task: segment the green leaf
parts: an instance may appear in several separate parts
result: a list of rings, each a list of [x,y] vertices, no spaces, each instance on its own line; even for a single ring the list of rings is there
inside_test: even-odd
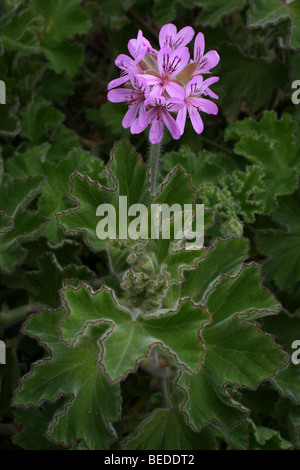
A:
[[[31,141],[32,145],[40,144],[44,142],[48,133],[53,131],[56,127],[60,125],[64,118],[63,114],[55,108],[49,107],[49,103],[40,96],[36,96],[34,100],[23,117],[22,122],[22,128],[21,135]]]
[[[41,92],[44,98],[49,101],[63,105],[66,103],[67,97],[68,95],[72,95],[74,92],[74,86],[72,82],[69,78],[62,74],[57,74],[48,68],[43,76],[42,87]]]
[[[39,271],[33,271],[26,274],[26,284],[27,290],[35,295],[38,301],[53,308],[57,308],[61,302],[59,291],[65,284],[65,283],[74,285],[76,287],[79,281],[92,281],[95,275],[89,269],[84,266],[80,266],[70,265],[64,268],[59,265],[55,257],[52,253],[46,253],[37,260]],[[49,279],[51,279],[51,283],[49,283]]]
[[[288,80],[286,68],[276,59],[271,62],[264,59],[246,55],[241,52],[240,48],[234,45],[224,44],[219,47],[218,52],[221,58],[220,64],[221,68],[219,73],[223,78],[218,86],[221,100],[221,107],[227,119],[230,123],[234,121],[240,113],[243,100],[245,100],[250,109],[255,112],[266,105],[271,95],[273,88],[277,88],[284,87]]]
[[[246,408],[237,403],[232,401],[230,394],[224,390],[224,386],[216,379],[214,375],[210,375],[210,371],[207,371],[205,367],[202,367],[195,376],[184,372],[177,382],[177,386],[183,389],[186,393],[186,399],[181,408],[183,412],[188,414],[189,418],[189,424],[195,429],[200,429],[204,424],[212,421],[217,423],[221,423],[227,430],[241,422],[246,418],[249,412]]]
[[[196,0],[195,3],[200,6],[204,9],[199,19],[200,23],[204,25],[214,26],[220,22],[224,17],[232,14],[238,11],[242,10],[245,4],[245,0],[229,0],[225,2],[222,0]]]
[[[86,34],[90,27],[90,21],[87,15],[80,6],[81,0],[69,0],[67,3],[63,0],[51,0],[42,3],[38,0],[31,0],[32,7],[44,18],[44,31],[41,40],[41,46],[56,73],[62,73],[65,69],[70,76],[74,75],[83,58],[83,48],[81,44],[69,44],[69,39],[76,34]]]
[[[299,31],[300,27],[300,6],[298,1],[289,1],[283,2],[280,0],[269,0],[266,2],[263,0],[252,0],[252,8],[249,12],[248,16],[250,27],[265,27],[271,24],[276,24],[287,19],[291,21],[289,42],[291,47],[295,49],[300,47],[300,35]]]
[[[186,425],[183,416],[177,410],[173,409],[168,410],[164,409],[156,409],[142,424],[138,429],[123,442],[122,446],[122,450],[174,450],[207,449],[215,449],[214,442],[206,439],[203,440],[201,434],[195,432]]]
[[[7,98],[6,104],[0,104],[0,136],[5,137],[13,137],[19,133],[21,128],[20,120],[17,116],[17,111],[18,113],[20,103],[18,97],[9,95]]]
[[[163,298],[166,305],[170,306],[177,302],[180,297],[191,297],[195,303],[202,303],[209,291],[213,289],[214,284],[221,278],[223,274],[234,276],[238,274],[242,267],[243,261],[247,256],[248,247],[248,243],[246,239],[234,239],[226,241],[220,240],[208,250],[204,257],[200,259],[195,269],[182,270],[181,273],[183,280],[180,284],[170,286],[166,294],[168,298]]]
[[[255,426],[253,422],[252,424],[250,436],[249,450],[293,450],[293,445],[282,437],[279,431],[278,431],[261,426]]]
[[[0,185],[0,212],[4,211],[5,215],[10,218],[11,228],[6,227],[5,232],[0,234],[0,267],[5,271],[11,272],[16,265],[20,264],[26,255],[26,250],[18,243],[22,240],[34,237],[40,231],[44,228],[47,223],[46,219],[37,213],[27,210],[28,205],[40,191],[43,182],[43,178],[38,176],[34,177],[29,176],[23,180],[15,178],[11,180],[5,185]]]
[[[23,3],[21,3],[4,15],[0,21],[1,36],[5,50],[21,51],[24,53],[36,53],[40,51],[39,35],[42,25],[42,18],[34,14],[32,10]]]
[[[286,367],[278,372],[275,378],[272,379],[272,381],[278,390],[285,396],[291,397],[295,403],[300,404],[300,370],[299,365],[296,365],[290,362]]]
[[[81,44],[71,44],[65,43],[67,44],[61,44],[55,45],[48,47],[44,44],[43,50],[47,58],[51,64],[54,71],[58,74],[60,74],[65,71],[71,77],[76,73],[79,67],[83,61],[83,48]]]
[[[0,214],[0,233],[3,233],[7,231],[8,230],[13,228],[13,224],[11,220],[4,212],[5,211],[1,211]]]
[[[53,243],[57,243],[61,241],[63,237],[63,231],[61,227],[57,226],[55,215],[58,212],[75,206],[68,196],[69,190],[69,177],[75,170],[79,172],[87,172],[100,181],[104,180],[104,166],[101,160],[97,159],[88,152],[84,151],[79,147],[69,151],[56,165],[49,157],[51,148],[49,148],[48,143],[40,146],[32,147],[24,154],[16,154],[5,162],[5,168],[11,175],[15,175],[21,178],[29,174],[34,175],[43,175],[47,178],[38,205],[40,214],[48,218],[49,223],[41,235],[45,236]]]
[[[156,22],[159,26],[163,26],[164,24],[169,23],[174,20],[175,16],[176,16],[176,12],[175,8],[177,3],[176,0],[171,3],[167,0],[155,0],[155,4],[153,9],[154,17]]]
[[[124,115],[125,108],[123,103],[114,103],[108,102],[103,104],[99,110],[95,110],[91,109],[86,111],[88,119],[95,123],[99,126],[104,127],[108,127],[112,133],[118,136],[118,139],[120,136],[129,137],[131,132],[127,129],[124,129],[122,122]]]
[[[58,413],[59,411],[63,411],[62,401],[65,401],[61,399],[54,403],[55,404],[44,403],[41,408],[30,407],[24,408],[17,408],[14,413],[14,417],[15,421],[18,425],[22,424],[22,431],[13,437],[13,442],[17,445],[27,450],[65,450],[65,447],[56,444],[52,442],[45,436],[48,431],[49,423],[52,421],[54,413]]]
[[[300,280],[300,210],[299,208],[300,196],[299,192],[292,195],[280,197],[278,200],[278,208],[273,212],[272,218],[287,229],[277,230],[272,229],[264,231],[257,232],[256,237],[257,244],[259,251],[266,255],[267,257],[263,265],[263,273],[266,279],[274,279],[278,286],[284,289],[292,287]]]
[[[181,302],[177,311],[171,311],[162,314],[158,313],[153,317],[149,316],[145,317],[136,315],[135,312],[130,313],[127,309],[119,307],[114,298],[112,291],[105,288],[93,294],[86,286],[82,285],[78,290],[70,289],[63,291],[63,295],[70,312],[60,325],[60,329],[65,340],[72,344],[76,343],[78,336],[88,323],[109,322],[111,331],[108,336],[102,340],[103,353],[102,360],[106,372],[113,382],[126,376],[129,371],[134,371],[140,359],[146,356],[154,344],[159,343],[175,357],[178,363],[184,365],[188,370],[195,371],[201,362],[203,351],[201,340],[199,336],[199,331],[208,317],[203,307],[192,304],[188,299]]]
[[[288,114],[284,114],[280,121],[276,119],[276,113],[266,111],[260,122],[257,122],[251,119],[247,119],[235,123],[228,128],[226,132],[226,138],[229,139],[239,140],[235,147],[235,152],[247,158],[253,163],[262,167],[266,176],[262,180],[268,190],[265,194],[266,213],[270,213],[274,208],[276,195],[291,194],[297,185],[300,166],[299,163],[295,143],[296,124],[293,122]]]
[[[214,183],[219,180],[222,176],[235,170],[235,164],[227,157],[220,153],[214,153],[204,150],[197,153],[192,152],[188,147],[182,147],[179,152],[172,152],[164,154],[162,158],[163,160],[164,168],[168,171],[172,171],[176,165],[180,164],[191,177],[193,186],[197,188],[203,183],[212,182]]]
[[[15,406],[39,406],[45,401],[53,402],[63,395],[68,399],[64,411],[55,413],[49,429],[48,436],[57,443],[62,443],[68,446],[81,439],[89,449],[100,450],[107,448],[108,444],[114,440],[115,435],[111,422],[118,420],[119,406],[119,386],[110,384],[99,363],[99,339],[104,335],[108,328],[106,324],[88,326],[72,348],[61,340],[57,326],[60,320],[67,314],[66,310],[56,311],[42,310],[40,314],[31,317],[27,322],[24,328],[24,332],[38,339],[47,350],[44,360],[34,364],[30,373],[21,382],[20,388],[16,392],[14,402]]]
[[[80,5],[82,0],[69,0],[67,3],[62,0],[51,0],[42,3],[38,0],[31,0],[32,7],[43,17],[45,21],[44,42],[47,44],[58,44],[72,37],[76,34],[85,34],[88,30],[90,26],[90,20]]]
[[[221,179],[220,184],[222,188],[222,191],[227,189],[230,193],[236,205],[236,213],[242,216],[245,221],[250,223],[255,221],[255,214],[264,212],[264,197],[266,189],[262,181],[264,174],[263,170],[259,167],[253,166],[247,166],[246,172],[236,171],[231,175],[226,175]]]
[[[245,409],[241,409],[238,399],[225,389],[226,385],[254,388],[262,381],[266,380],[276,372],[283,364],[285,357],[281,350],[274,343],[271,336],[267,336],[249,321],[262,316],[269,315],[279,310],[279,305],[269,291],[262,287],[259,277],[259,269],[256,265],[245,266],[240,274],[235,277],[223,276],[215,285],[213,290],[209,293],[205,302],[212,319],[211,323],[206,325],[201,334],[203,338],[206,352],[203,365],[195,376],[185,373],[178,380],[178,386],[186,392],[186,399],[182,406],[182,410],[189,415],[189,422],[194,428],[198,429],[210,420],[215,420],[230,428],[245,418]]]
[[[89,177],[83,177],[75,173],[71,179],[72,190],[71,195],[78,205],[75,209],[58,215],[58,222],[65,227],[66,232],[83,231],[87,242],[93,250],[100,250],[106,247],[107,241],[97,238],[96,229],[98,221],[96,214],[98,206],[104,203],[111,204],[118,209],[120,196],[127,196],[128,207],[138,202],[148,207],[152,204],[166,203],[170,206],[176,203],[192,203],[194,195],[194,191],[184,170],[177,168],[169,175],[158,190],[160,191],[155,198],[150,198],[149,191],[149,167],[144,164],[140,157],[126,141],[120,141],[113,150],[111,159],[107,167],[108,180],[105,188],[96,182],[91,181]],[[118,228],[119,216],[119,211],[116,210],[116,225]]]
[[[297,450],[299,450],[300,444],[300,409],[300,405],[295,405],[290,399],[282,398],[276,403],[272,414],[274,419],[276,419],[280,424],[280,429],[283,436],[291,442],[295,444]]]

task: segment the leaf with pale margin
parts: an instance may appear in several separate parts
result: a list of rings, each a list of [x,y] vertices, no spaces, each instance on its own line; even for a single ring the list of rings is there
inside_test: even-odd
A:
[[[243,261],[248,255],[248,241],[245,239],[232,239],[230,240],[220,240],[215,243],[198,262],[195,268],[181,270],[183,282],[169,286],[168,290],[164,299],[164,303],[170,307],[177,303],[179,298],[190,297],[195,303],[203,303],[207,294],[213,287],[216,281],[220,279],[221,275],[225,274],[233,276],[239,273],[243,265]]]
[[[57,443],[62,443],[68,446],[81,439],[89,449],[98,450],[104,450],[115,438],[115,433],[111,423],[119,419],[119,385],[111,385],[105,375],[99,362],[99,340],[106,332],[108,328],[107,324],[89,325],[73,347],[68,346],[61,340],[57,325],[67,312],[63,309],[58,311],[51,311],[43,310],[37,315],[30,317],[23,328],[24,332],[38,339],[47,350],[45,358],[32,366],[31,372],[22,379],[19,389],[15,393],[14,406],[39,406],[45,401],[53,402],[62,396],[67,397],[68,401],[63,412],[55,413],[49,428],[48,437]]]
[[[270,213],[276,206],[276,197],[280,195],[290,194],[295,189],[297,185],[300,166],[295,143],[295,133],[297,129],[296,123],[292,121],[288,114],[284,114],[282,118],[278,120],[275,112],[266,111],[259,123],[249,118],[235,123],[226,129],[226,140],[239,140],[235,147],[235,152],[247,158],[253,163],[262,167],[265,173],[265,177],[262,180],[268,190],[265,193],[265,197],[266,213]]]
[[[254,222],[255,218],[255,214],[263,213],[265,204],[264,201],[264,197],[266,190],[265,186],[262,181],[264,174],[263,170],[259,167],[255,166],[248,166],[245,172],[236,171],[230,175],[226,175],[222,177],[220,183],[222,192],[225,189],[229,191],[236,205],[236,213],[242,216],[245,221],[249,223]]]
[[[140,427],[121,444],[122,450],[195,450],[216,449],[216,444],[204,434],[204,440],[201,433],[197,433],[187,426],[183,416],[175,409],[156,409],[142,424]]]
[[[164,167],[167,171],[171,171],[176,165],[180,164],[186,171],[190,175],[193,186],[197,188],[203,183],[209,182],[214,183],[220,179],[223,176],[227,174],[231,174],[236,168],[235,164],[227,157],[221,153],[215,153],[204,150],[199,152],[196,154],[187,147],[183,147],[177,152],[166,153],[162,158]]]
[[[199,18],[199,22],[204,25],[214,26],[220,22],[224,16],[228,16],[236,12],[242,10],[245,4],[245,0],[228,0],[225,2],[222,0],[195,0],[195,4],[202,7],[204,9]]]
[[[144,204],[148,208],[153,204],[167,204],[171,206],[177,203],[183,208],[183,204],[192,204],[194,199],[194,191],[190,184],[189,178],[185,171],[178,167],[167,177],[159,188],[156,197],[150,197],[149,190],[149,169],[126,141],[120,141],[112,151],[112,156],[108,166],[108,179],[106,187],[101,186],[96,182],[91,181],[88,177],[83,177],[75,173],[72,177],[72,187],[71,196],[77,203],[77,207],[57,215],[58,223],[65,227],[67,233],[80,231],[84,232],[86,241],[93,250],[101,250],[107,246],[107,240],[101,240],[97,237],[96,228],[98,221],[96,214],[97,207],[104,203],[109,203],[118,209],[120,196],[127,196],[127,207],[136,203]],[[155,248],[159,257],[159,250],[163,249],[165,257],[169,256],[170,239],[164,243],[163,239]],[[190,254],[186,253],[178,256],[178,263],[184,264],[182,257],[187,257],[187,265],[191,265]],[[116,210],[116,225],[118,229],[119,217],[119,211]],[[170,255],[173,264],[176,257]],[[135,240],[131,244],[136,245]]]
[[[178,310],[152,316],[134,318],[127,309],[118,306],[111,290],[104,288],[95,293],[91,293],[90,289],[84,285],[77,289],[70,288],[62,291],[69,313],[59,325],[64,340],[72,344],[76,344],[80,334],[88,323],[109,323],[110,331],[106,338],[102,340],[102,362],[108,375],[113,382],[125,377],[131,371],[135,371],[139,360],[147,355],[153,345],[159,343],[174,356],[179,364],[184,365],[189,371],[195,371],[201,363],[203,348],[199,333],[205,322],[210,320],[203,306],[195,305],[189,300],[181,301]]]
[[[271,377],[283,364],[286,358],[278,346],[273,342],[272,337],[265,334],[248,321],[278,312],[279,305],[269,291],[262,287],[259,276],[259,267],[255,265],[245,266],[240,274],[235,277],[223,276],[206,298],[205,303],[213,321],[206,326],[201,334],[203,338],[206,352],[203,365],[195,376],[184,372],[177,382],[179,387],[186,391],[186,399],[182,406],[182,410],[189,415],[189,422],[194,428],[198,429],[208,421],[213,420],[221,423],[227,427],[231,427],[246,417],[246,410],[241,407],[238,402],[225,388],[229,383],[233,386],[254,388],[261,382]]]
[[[288,441],[282,437],[279,431],[265,427],[261,426],[257,426],[252,422],[250,422],[251,431],[250,434],[249,450],[293,450],[293,445]]]
[[[269,317],[264,319],[264,327],[266,331],[274,336],[277,343],[279,344],[291,355],[296,351],[292,349],[293,342],[298,339],[296,333],[300,328],[300,316],[296,314],[289,314],[282,312],[277,317]],[[286,367],[279,371],[272,381],[276,388],[281,394],[290,398],[296,403],[300,404],[300,370],[299,365],[294,364],[290,361]]]
[[[298,1],[294,0],[287,1],[277,0],[268,0],[267,2],[263,0],[251,0],[252,8],[248,14],[248,22],[251,27],[265,27],[271,24],[277,24],[282,21],[289,19],[291,23],[290,30],[290,36],[289,38],[290,46],[295,49],[300,47],[300,5]]]
[[[247,448],[248,442],[248,424],[244,423],[236,427],[230,431],[213,423],[208,424],[199,432],[195,432],[186,424],[185,419],[176,409],[167,410],[165,409],[157,409],[130,435],[121,443],[122,450],[190,450],[217,450],[219,447],[218,440],[222,439],[232,446],[239,449],[243,449]],[[163,435],[163,440],[161,440],[162,433],[162,429],[164,430]]]
[[[13,224],[10,218],[6,215],[4,211],[1,211],[0,214],[0,233],[3,233],[13,228]]]
[[[10,230],[7,226],[3,233],[0,232],[0,268],[5,271],[12,272],[15,266],[21,263],[26,254],[26,250],[19,244],[20,241],[33,238],[39,232],[43,229],[48,222],[44,217],[37,213],[27,210],[28,205],[41,190],[43,182],[43,177],[29,177],[22,179],[14,178],[7,183],[0,186],[0,211],[5,213],[6,217],[9,217],[11,225]]]
[[[12,439],[15,444],[27,450],[66,450],[66,448],[61,445],[56,444],[47,439],[46,435],[49,425],[53,418],[53,415],[59,411],[63,411],[64,407],[62,403],[65,399],[61,399],[53,404],[50,404],[45,402],[41,408],[32,407],[22,408],[17,408],[14,412],[14,420],[19,426],[22,425],[22,430],[16,435]]]
[[[34,294],[37,300],[46,306],[50,306],[52,308],[56,308],[61,304],[61,299],[59,295],[59,291],[65,284],[70,285],[70,284],[76,287],[80,281],[91,282],[96,276],[87,267],[83,266],[69,265],[63,268],[60,266],[53,253],[44,253],[37,261],[39,270],[26,273],[25,283],[28,291]],[[50,278],[52,282],[48,282]]]
[[[40,51],[39,33],[42,26],[42,18],[37,15],[24,3],[21,3],[5,15],[0,19],[1,37],[4,46],[7,51],[12,50],[15,52],[20,51],[24,54],[29,54],[36,53]]]
[[[273,383],[278,390],[279,390],[282,395],[292,398],[295,403],[300,404],[300,369],[299,365],[295,365],[291,361],[284,369],[280,370],[276,376],[272,380]]]
[[[49,222],[42,235],[47,237],[53,244],[60,242],[63,238],[63,232],[62,228],[57,226],[55,216],[56,212],[74,207],[74,203],[68,198],[69,186],[69,177],[75,170],[79,172],[88,172],[91,176],[100,181],[104,181],[104,165],[102,160],[96,158],[91,154],[79,148],[75,148],[72,150],[57,163],[49,161],[49,153],[51,149],[47,143],[40,146],[32,147],[24,154],[16,154],[5,162],[6,173],[12,175],[22,178],[29,174],[34,176],[39,175],[43,175],[47,178],[38,203],[38,207],[40,214],[48,218]]]

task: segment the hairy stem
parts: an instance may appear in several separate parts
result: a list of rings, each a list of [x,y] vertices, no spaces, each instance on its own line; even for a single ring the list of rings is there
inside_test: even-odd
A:
[[[170,391],[169,384],[169,379],[167,375],[162,377],[161,376],[160,382],[162,395],[163,395],[165,407],[169,410],[172,406]]]
[[[157,174],[159,159],[160,149],[161,143],[156,143],[158,144],[151,144],[150,163],[151,176],[150,183],[150,192],[153,197],[155,193],[155,189]]]
[[[42,304],[36,303],[35,304],[25,305],[9,311],[7,312],[1,312],[0,310],[0,327],[4,328],[10,326],[19,321],[23,320],[29,313],[33,313],[38,311],[42,306]]]

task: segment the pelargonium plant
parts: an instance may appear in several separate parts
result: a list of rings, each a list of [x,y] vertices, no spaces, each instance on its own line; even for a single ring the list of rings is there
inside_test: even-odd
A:
[[[152,144],[159,144],[162,138],[165,124],[173,138],[177,140],[184,132],[187,114],[188,113],[195,131],[199,134],[203,132],[204,127],[200,112],[217,115],[218,109],[216,104],[203,96],[218,99],[217,95],[209,87],[218,81],[220,77],[210,77],[204,80],[203,75],[208,74],[219,62],[220,58],[217,52],[212,50],[204,54],[205,42],[203,33],[199,32],[195,38],[193,59],[192,60],[187,45],[194,37],[194,30],[189,26],[183,28],[177,33],[176,25],[166,24],[161,29],[159,35],[160,50],[155,50],[143,35],[143,31],[139,30],[137,39],[131,39],[128,43],[128,50],[132,57],[122,54],[117,57],[115,63],[121,70],[121,77],[112,81],[108,85],[108,99],[112,102],[127,102],[129,106],[122,123],[124,128],[130,128],[131,133],[135,134],[144,131],[147,126],[151,125],[149,139]],[[117,88],[122,84],[125,88]],[[172,116],[176,115],[176,119]]]
[[[42,427],[46,445],[60,448],[178,450],[219,448],[218,438],[233,448],[248,448],[251,435],[272,436],[268,429],[254,427],[243,389],[256,390],[259,385],[273,378],[286,363],[287,356],[270,335],[261,330],[257,320],[277,313],[281,307],[271,293],[261,284],[260,269],[255,263],[246,264],[250,249],[245,238],[218,239],[208,246],[187,250],[185,236],[178,241],[176,234],[177,214],[171,221],[173,235],[138,240],[119,236],[98,237],[97,232],[99,209],[120,206],[113,221],[126,232],[130,232],[129,216],[123,224],[120,202],[125,197],[133,209],[145,205],[147,217],[153,206],[164,204],[170,208],[192,206],[198,196],[190,175],[180,164],[174,167],[155,191],[155,178],[164,124],[176,140],[183,134],[188,114],[197,133],[204,131],[200,112],[216,114],[219,108],[207,98],[218,98],[209,88],[219,77],[202,78],[220,61],[216,51],[204,52],[204,38],[201,32],[196,36],[192,61],[187,46],[194,35],[193,28],[187,27],[178,32],[173,24],[162,27],[159,36],[160,51],[156,51],[139,30],[137,38],[129,41],[128,48],[132,58],[121,54],[115,63],[122,69],[121,77],[109,83],[109,100],[130,103],[122,124],[134,133],[141,132],[150,124],[151,157],[149,186],[149,168],[126,140],[116,144],[107,167],[80,149],[74,149],[69,158],[78,159],[71,179],[70,202],[58,202],[52,229],[48,233],[58,245],[64,234],[78,234],[94,254],[104,251],[109,271],[99,277],[84,267],[60,265],[54,254],[44,256],[52,270],[28,272],[28,279],[41,279],[42,309],[27,319],[21,332],[37,339],[47,352],[44,358],[33,364],[15,392],[13,404],[17,407],[16,420],[21,423],[29,412],[36,424],[27,427],[15,442],[22,444],[27,434],[30,448],[33,431]],[[29,201],[36,197],[44,180],[39,173],[45,163],[56,179],[62,168],[45,162],[45,149],[41,146],[38,175],[18,179],[0,187],[3,192],[10,184],[16,196],[7,207],[2,225],[7,223],[22,204],[22,195],[30,190]],[[48,294],[49,272],[66,281],[58,294],[55,282],[55,296]],[[34,167],[34,161],[14,158],[17,171]],[[11,240],[7,231],[2,242],[9,252]],[[44,217],[35,222],[41,231],[46,226]],[[275,386],[283,388],[284,370]],[[211,215],[208,209],[205,227],[211,225]],[[142,388],[142,406],[135,400]],[[14,169],[13,160],[9,158],[7,168]],[[39,149],[29,155],[35,159]]]

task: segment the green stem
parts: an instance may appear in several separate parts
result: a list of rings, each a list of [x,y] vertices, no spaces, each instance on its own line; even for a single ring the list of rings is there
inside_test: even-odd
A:
[[[157,174],[159,159],[160,147],[161,143],[156,143],[158,144],[151,144],[150,163],[151,176],[150,183],[150,192],[153,197],[155,193],[155,187]]]
[[[165,407],[169,410],[172,406],[170,391],[169,384],[169,380],[168,376],[163,376],[165,377],[161,377],[160,382],[162,395],[163,395]]]
[[[37,304],[25,305],[9,311],[7,312],[1,312],[0,310],[0,326],[1,328],[8,327],[19,321],[20,321],[24,318],[30,313],[37,312],[42,306],[42,304],[41,304],[35,303]]]

